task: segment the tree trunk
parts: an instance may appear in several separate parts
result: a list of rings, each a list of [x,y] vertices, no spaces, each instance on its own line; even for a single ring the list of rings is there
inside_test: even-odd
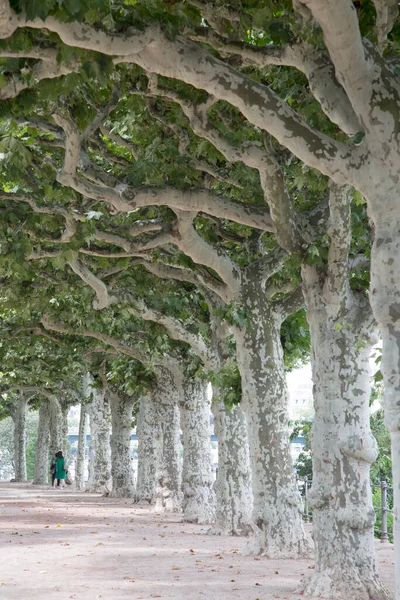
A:
[[[156,475],[155,512],[171,511],[176,512],[180,511],[182,506],[180,444],[180,418],[178,404],[180,394],[171,372],[164,368],[158,367],[155,369],[158,384],[155,394],[155,403],[161,435],[161,455]]]
[[[34,479],[33,483],[39,485],[47,485],[49,482],[49,456],[50,434],[50,400],[42,400],[39,410],[39,415],[38,432],[36,446],[35,468],[34,475]]]
[[[137,419],[138,455],[138,466],[137,481],[135,499],[136,502],[153,502],[155,491],[155,479],[159,461],[161,448],[160,449],[161,435],[160,428],[156,418],[156,410],[154,404],[153,399],[150,395],[140,400],[139,411]]]
[[[183,457],[182,480],[183,503],[184,521],[202,524],[210,523],[215,521],[215,497],[211,472],[210,420],[210,403],[207,396],[207,384],[202,381],[195,381],[191,379],[185,381],[183,401],[181,405],[182,429],[183,433]]]
[[[381,369],[383,374],[385,391],[384,397],[385,423],[391,434],[392,456],[393,490],[394,494],[393,505],[394,527],[395,563],[396,600],[400,600],[400,400],[400,244],[400,226],[399,189],[395,194],[392,190],[385,195],[378,194],[369,204],[369,214],[374,223],[374,240],[371,257],[371,291],[370,298],[375,317],[380,329],[383,341],[383,351]]]
[[[55,453],[60,450],[64,451],[63,426],[62,427],[63,415],[61,405],[58,400],[55,399],[50,401],[50,456],[52,460],[55,456]]]
[[[247,323],[241,327],[235,328],[238,364],[242,382],[242,402],[247,421],[252,471],[252,481],[254,504],[253,510],[254,534],[248,546],[248,552],[278,558],[294,558],[310,555],[310,548],[304,532],[302,520],[302,502],[296,483],[290,451],[288,421],[288,394],[280,335],[281,319],[272,309],[267,299],[261,282],[244,277],[242,288],[243,303],[248,315]]]
[[[71,458],[71,449],[68,437],[68,414],[70,406],[69,404],[64,402],[60,402],[61,406],[60,434],[62,442],[61,448],[65,459],[66,468],[68,468],[68,465]]]
[[[132,428],[132,419],[133,399],[117,394],[107,385],[107,393],[111,410],[112,429],[111,442],[111,463],[112,485],[111,495],[114,497],[124,497],[129,498],[134,496],[134,486],[130,444]]]
[[[305,588],[306,596],[340,600],[355,598],[359,600],[382,599],[387,597],[379,580],[374,541],[374,526],[375,518],[370,483],[370,467],[377,455],[377,446],[370,430],[369,419],[370,377],[369,359],[371,347],[377,340],[371,311],[365,298],[347,293],[338,316],[332,307],[331,292],[325,293],[315,268],[306,266],[303,270],[304,291],[311,334],[315,416],[311,442],[313,454],[313,482],[309,500],[313,515],[313,533],[316,555],[316,568]]]
[[[111,475],[110,444],[110,424],[111,418],[109,405],[105,396],[104,390],[95,388],[91,386],[92,381],[89,377],[85,386],[87,395],[92,395],[92,401],[88,408],[88,412],[90,420],[90,430],[91,438],[90,442],[89,475],[86,491],[98,493],[110,493],[112,488]]]
[[[27,400],[21,395],[17,400],[15,408],[12,412],[12,416],[14,425],[14,449],[15,477],[15,481],[27,481],[26,450],[26,422]]]
[[[234,406],[230,409],[216,398],[213,402],[212,407],[214,418],[214,427],[218,440],[218,471],[215,485],[216,499],[216,525],[209,533],[228,535],[248,535],[252,530],[252,521],[253,499],[251,481],[251,472],[250,457],[246,422],[244,413],[239,406]]]
[[[75,483],[77,491],[83,491],[85,488],[85,468],[86,446],[87,415],[87,408],[86,404],[81,404],[77,451],[76,462]]]

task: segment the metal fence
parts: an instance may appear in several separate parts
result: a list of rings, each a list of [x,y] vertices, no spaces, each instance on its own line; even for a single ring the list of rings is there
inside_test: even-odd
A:
[[[373,506],[377,515],[377,521],[375,525],[375,535],[380,538],[381,542],[385,542],[392,541],[393,537],[393,524],[392,519],[388,516],[393,514],[393,510],[389,507],[393,506],[393,488],[388,486],[386,481],[381,481],[380,485],[371,485],[373,490],[380,490],[378,506]],[[309,506],[309,498],[312,482],[307,476],[302,479],[297,480],[299,489],[303,500],[303,518],[305,522],[312,522],[312,512]],[[375,493],[374,500],[377,500]]]

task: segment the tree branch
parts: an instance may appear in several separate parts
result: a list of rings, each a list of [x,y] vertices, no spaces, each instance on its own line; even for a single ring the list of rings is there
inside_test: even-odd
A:
[[[193,350],[207,368],[212,369],[216,363],[216,358],[211,348],[207,346],[202,336],[194,333],[189,330],[177,319],[165,315],[159,311],[149,308],[144,301],[136,300],[134,311],[141,319],[152,321],[164,326],[172,339],[184,342],[190,345]]]
[[[265,289],[265,293],[267,297],[272,298],[276,294],[288,294],[293,291],[293,286],[294,288],[293,282],[289,281],[283,281],[285,282],[275,283],[271,282],[271,283],[267,285]]]
[[[361,254],[354,257],[349,258],[349,269],[353,269],[370,270],[370,266],[371,262],[370,258],[362,254]]]
[[[398,0],[373,0],[376,12],[376,24],[378,43],[382,50],[385,46],[387,41],[387,35],[391,30],[397,18],[399,8],[398,5]]]
[[[366,132],[373,135],[386,140],[388,134],[387,127],[393,128],[393,118],[398,118],[388,114],[388,109],[381,110],[382,93],[399,98],[400,88],[393,73],[376,50],[369,42],[363,43],[361,36],[356,8],[351,0],[326,0],[322,3],[318,0],[300,0],[303,4],[309,8],[322,29],[325,43],[335,68],[337,79],[344,88],[350,101]],[[383,11],[377,11],[377,20],[378,34],[381,38],[386,36],[388,26],[397,12],[396,2],[378,2]]]
[[[261,206],[249,205],[242,203],[236,202],[227,197],[216,194],[208,190],[201,189],[181,190],[167,187],[159,189],[151,187],[149,188],[137,188],[135,198],[131,203],[130,210],[135,207],[144,206],[168,206],[173,209],[178,209],[182,211],[199,212],[204,212],[216,217],[229,220],[258,229],[266,231],[274,231],[274,227],[267,206]]]
[[[43,214],[60,215],[66,220],[66,226],[65,230],[59,239],[46,238],[44,241],[59,243],[68,243],[76,233],[77,229],[77,222],[84,220],[85,216],[74,211],[69,211],[60,207],[54,207],[38,206],[34,200],[28,197],[9,193],[2,192],[0,195],[0,200],[25,203],[29,205],[35,213]]]
[[[174,91],[166,90],[158,86],[155,76],[150,79],[152,92],[180,105],[193,130],[198,136],[206,139],[218,149],[229,162],[241,161],[247,166],[258,170],[265,200],[269,206],[273,225],[280,245],[290,252],[298,252],[302,250],[303,241],[298,224],[298,218],[290,199],[279,167],[273,155],[272,149],[260,148],[253,144],[240,147],[233,147],[217,130],[210,122],[207,116],[207,111],[212,101],[196,106],[183,99]]]
[[[249,271],[253,271],[257,272],[262,281],[264,286],[266,281],[272,277],[276,272],[280,270],[282,266],[288,255],[284,249],[280,247],[276,247],[275,249],[262,257],[258,260],[250,264],[247,268]]]
[[[149,26],[143,31],[130,29],[120,34],[109,34],[86,25],[75,23],[62,23],[54,18],[28,20],[23,13],[16,15],[11,9],[8,3],[4,3],[0,18],[1,36],[8,37],[19,27],[45,28],[58,34],[66,45],[102,52],[110,56],[117,57],[114,62],[133,62],[150,72],[157,72],[167,77],[180,78],[188,83],[230,103],[237,108],[255,125],[270,132],[274,137],[308,165],[321,171],[339,183],[352,183],[362,155],[358,150],[337,142],[313,129],[282,100],[267,87],[254,81],[210,55],[191,41],[178,35],[173,41],[164,36],[158,24]],[[334,0],[334,8],[331,0],[323,3],[329,14],[335,8],[335,17],[343,6],[347,9],[350,4],[345,0]],[[362,80],[365,73],[364,62],[359,60],[361,41],[353,45],[356,55],[355,60],[348,61],[353,65],[359,63],[361,67],[359,75]],[[340,35],[339,48],[342,42],[348,47],[346,35]],[[316,0],[301,0],[308,5],[321,4]],[[351,33],[351,24],[345,22],[345,30]],[[333,60],[337,72],[341,61]],[[345,86],[348,96],[352,100],[349,89]],[[339,55],[349,58],[346,51]],[[349,14],[350,22],[354,22],[353,15]],[[328,48],[331,52],[329,39]],[[352,74],[355,69],[351,67]],[[335,23],[335,18],[330,20]]]
[[[181,155],[188,159],[190,166],[196,170],[201,171],[209,175],[215,180],[239,188],[243,188],[236,180],[212,166],[205,161],[191,157],[186,151],[190,141],[188,134],[180,127],[174,123],[171,123],[156,110],[153,102],[144,94],[140,94],[143,98],[146,104],[149,113],[153,118],[157,120],[166,128],[171,130],[179,140],[178,149]]]
[[[225,296],[225,300],[229,301],[236,297],[239,291],[240,282],[239,279],[239,270],[227,254],[221,249],[213,247],[198,234],[193,226],[194,214],[175,211],[178,217],[177,224],[177,234],[174,241],[178,248],[198,264],[204,265],[213,270],[220,276],[226,287]]]
[[[77,171],[81,149],[81,137],[77,128],[73,120],[69,117],[63,116],[59,114],[54,114],[53,117],[56,123],[64,130],[66,138],[65,143],[65,156],[62,170],[57,175],[57,181],[62,184],[71,188],[85,196],[94,200],[108,203],[117,211],[128,212],[132,210],[132,206],[122,201],[120,190],[105,186],[101,180],[97,180],[93,183],[77,175]]]
[[[119,96],[114,88],[111,99],[105,107],[100,107],[95,106],[96,112],[97,113],[94,119],[90,122],[82,133],[80,137],[81,144],[85,141],[100,127],[103,122],[117,105],[119,100]]]
[[[201,32],[197,30],[195,35],[188,35],[193,39],[207,42],[221,53],[240,57],[242,66],[255,65],[262,67],[269,65],[281,65],[293,67],[304,73],[308,80],[311,92],[318,101],[326,115],[348,135],[353,135],[362,130],[360,123],[347,96],[342,87],[336,80],[333,66],[328,57],[316,52],[314,47],[304,42],[289,44],[285,46],[270,46],[258,47],[238,41],[227,41],[208,28],[202,28]]]
[[[103,125],[100,126],[100,131],[104,137],[106,137],[113,141],[116,144],[121,147],[123,147],[129,151],[135,160],[138,160],[139,156],[138,149],[133,143],[126,140],[120,135],[112,131],[107,127]]]
[[[159,189],[154,187],[136,189],[124,184],[113,188],[105,186],[95,175],[91,176],[97,183],[92,183],[77,175],[77,169],[80,152],[80,135],[74,122],[68,117],[54,115],[55,122],[64,129],[66,136],[64,165],[62,170],[57,176],[57,181],[72,188],[86,197],[110,204],[116,211],[129,212],[139,206],[160,206],[164,205],[183,210],[208,212],[217,217],[229,219],[246,225],[269,231],[274,229],[267,207],[246,205],[203,189],[195,190],[180,190],[168,187]]]
[[[44,337],[58,344],[63,344],[62,340],[58,339],[42,329],[40,326],[35,325],[33,326],[22,326],[14,329],[11,333],[11,338],[17,337],[20,333],[29,332],[33,335]]]
[[[263,130],[269,131],[274,137],[308,165],[319,170],[332,177],[339,182],[347,182],[349,178],[349,160],[352,164],[351,177],[354,173],[363,154],[357,149],[336,141],[313,129],[281,99],[267,87],[254,81],[212,56],[192,42],[178,35],[175,41],[156,38],[152,45],[133,57],[126,56],[114,62],[134,62],[150,72],[155,72],[168,77],[181,79],[197,88],[204,89],[214,97],[223,99],[239,109],[249,121]]]
[[[291,315],[297,312],[304,307],[304,298],[303,294],[302,285],[299,285],[290,295],[277,302],[274,303],[278,310],[281,317],[282,322],[288,318]]]
[[[348,285],[348,273],[349,267],[348,260],[351,238],[351,191],[349,186],[338,186],[331,182],[329,189],[329,204],[330,214],[327,232],[329,240],[328,262],[326,279],[324,285],[324,292],[329,306],[332,306],[332,310],[338,310],[342,301],[346,294],[346,290]]]
[[[57,34],[66,45],[102,53],[111,56],[125,56],[129,54],[135,54],[151,43],[155,35],[160,34],[157,26],[149,27],[144,33],[130,29],[123,33],[115,34],[109,34],[88,25],[75,22],[69,23],[61,22],[53,17],[48,17],[44,20],[37,18],[29,20],[24,12],[17,14],[12,11],[8,2],[3,0],[0,16],[0,24],[1,38],[8,38],[18,28],[46,29]]]
[[[92,288],[96,295],[96,300],[93,301],[93,306],[94,310],[101,310],[118,301],[118,299],[114,296],[109,295],[107,286],[84,265],[78,260],[69,261],[69,264],[73,271],[88,285]]]
[[[44,259],[45,258],[54,258],[58,257],[62,255],[62,251],[60,250],[39,250],[37,251],[33,251],[25,257],[27,261]]]
[[[129,232],[129,236],[135,237],[144,233],[162,230],[164,222],[160,219],[148,219],[150,220],[137,221],[130,227]]]
[[[55,331],[59,333],[92,338],[102,342],[107,346],[110,346],[120,353],[131,357],[146,365],[148,364],[149,358],[144,354],[113,337],[103,333],[90,330],[77,331],[73,329],[56,322],[52,321],[49,315],[45,315],[41,320],[43,326],[47,329]]]
[[[48,390],[39,386],[22,385],[13,386],[8,388],[6,392],[18,391],[20,394],[27,393],[34,393],[34,395],[42,395],[48,399],[53,401],[57,400],[56,396]]]
[[[226,286],[210,274],[204,269],[199,268],[194,271],[177,266],[173,266],[158,262],[153,262],[148,259],[142,259],[138,258],[131,262],[135,264],[140,264],[146,267],[148,271],[160,278],[187,282],[195,285],[204,291],[205,290],[209,290],[221,298],[226,298]]]
[[[6,50],[0,50],[0,58],[17,58],[36,59],[40,61],[30,68],[26,66],[21,73],[24,76],[19,78],[13,77],[0,91],[0,100],[3,100],[16,97],[24,90],[32,86],[32,79],[34,84],[45,79],[52,79],[70,74],[79,70],[80,65],[79,61],[75,60],[71,61],[68,65],[58,63],[57,58],[57,49],[33,47],[28,50],[14,52]],[[32,78],[26,77],[29,72]]]

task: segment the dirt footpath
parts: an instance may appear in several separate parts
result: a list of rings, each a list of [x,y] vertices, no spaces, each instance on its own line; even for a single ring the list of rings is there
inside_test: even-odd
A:
[[[156,515],[146,507],[139,507],[126,500],[103,498],[96,495],[53,490],[39,486],[0,483],[0,600],[98,600],[148,600],[155,598],[183,600],[268,600],[277,598],[289,600],[302,600],[302,595],[297,592],[301,578],[309,574],[313,566],[312,560],[290,561],[272,561],[264,558],[244,556],[240,553],[246,543],[245,539],[205,535],[207,527],[180,523],[180,515]],[[394,553],[391,545],[377,543],[383,581],[390,590],[394,592]]]

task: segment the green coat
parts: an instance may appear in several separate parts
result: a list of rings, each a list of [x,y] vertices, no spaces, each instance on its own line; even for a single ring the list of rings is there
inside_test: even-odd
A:
[[[65,458],[57,458],[56,456],[55,460],[56,464],[56,470],[55,475],[56,479],[61,479],[65,480],[66,478],[66,471],[64,467],[65,462]]]

